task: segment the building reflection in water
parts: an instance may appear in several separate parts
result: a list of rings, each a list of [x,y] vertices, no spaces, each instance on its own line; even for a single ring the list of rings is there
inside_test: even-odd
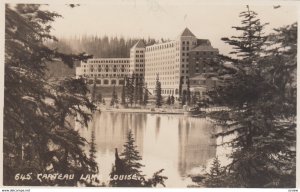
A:
[[[137,147],[143,158],[142,162],[145,166],[142,171],[149,177],[162,168],[166,169],[163,174],[169,177],[166,183],[168,187],[186,187],[185,177],[194,169],[200,166],[206,165],[207,161],[215,156],[216,152],[214,145],[216,141],[211,138],[212,125],[203,119],[187,117],[176,115],[158,115],[138,113],[119,113],[103,112],[101,113],[95,113],[93,121],[89,125],[89,129],[84,128],[80,130],[81,134],[89,141],[91,136],[91,132],[94,128],[95,132],[97,153],[96,158],[99,166],[100,174],[106,179],[111,171],[111,167],[114,162],[114,149],[118,148],[121,153],[123,146],[126,141],[127,133],[131,128],[135,138]]]
[[[197,169],[200,166],[206,166],[208,160],[214,158],[216,154],[216,150],[215,146],[216,142],[211,136],[213,129],[212,125],[205,120],[206,119],[181,117],[178,123],[178,134],[179,140],[178,144],[179,154],[178,158],[179,158],[178,170],[181,176],[185,176],[190,173],[193,169]]]

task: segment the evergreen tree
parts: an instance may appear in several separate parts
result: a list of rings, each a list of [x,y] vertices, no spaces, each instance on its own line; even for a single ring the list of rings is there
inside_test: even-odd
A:
[[[182,98],[182,93],[183,95],[182,91],[183,77],[183,76],[180,77],[179,88],[179,100],[183,99]]]
[[[157,107],[161,107],[162,106],[162,102],[161,89],[161,84],[159,80],[159,76],[157,73],[156,86],[156,105]]]
[[[126,76],[124,79],[124,82],[122,86],[121,101],[121,105],[125,105],[126,103],[126,90],[125,90]]]
[[[119,156],[117,148],[115,151],[115,163],[110,174],[111,179],[110,184],[111,186],[122,187],[155,187],[160,184],[165,187],[164,181],[169,178],[161,175],[161,174],[164,169],[162,169],[154,173],[152,177],[146,180],[144,175],[142,173],[141,169],[144,165],[139,162],[143,159],[142,158],[139,153],[135,144],[135,140],[131,131],[129,130],[126,143],[124,144],[124,148],[123,152]],[[117,175],[119,177],[123,175],[130,175],[131,179],[126,179],[122,178],[114,179]]]
[[[102,101],[103,105],[107,104],[106,103],[104,97]]]
[[[182,105],[186,105],[187,100],[187,96],[186,92],[187,94],[186,90],[183,90],[183,93],[181,99],[182,97]]]
[[[168,104],[166,105],[171,105],[171,99],[170,95],[169,95],[166,102]]]
[[[97,100],[98,102],[102,102],[102,94],[100,92],[97,96]]]
[[[55,40],[56,38],[50,35],[51,22],[61,15],[40,9],[41,5],[35,4],[17,4],[15,5],[5,4],[5,80],[4,84],[5,88],[4,108],[3,149],[3,183],[10,186],[19,185],[58,185],[77,186],[77,179],[65,181],[47,181],[40,183],[36,178],[36,173],[74,173],[76,177],[82,174],[88,174],[91,167],[96,167],[96,164],[89,160],[83,149],[86,144],[85,139],[80,136],[74,129],[66,119],[70,117],[76,117],[78,122],[87,126],[88,121],[92,118],[90,111],[94,111],[95,107],[87,97],[88,89],[83,79],[66,78],[55,82],[46,80],[46,63],[58,59],[62,61],[70,67],[73,67],[75,61],[85,60],[91,57],[84,54],[76,55],[61,53],[44,45],[45,40]],[[33,172],[32,180],[17,181],[14,177],[16,173],[25,173]]]
[[[126,80],[126,94],[128,98],[128,100],[131,106],[132,106],[134,99],[134,73],[131,78],[126,78],[127,82]]]
[[[91,133],[91,139],[90,146],[89,155],[89,159],[93,162],[97,162],[95,161],[96,157],[95,155],[97,151],[96,150],[95,137],[95,133],[94,129]],[[95,170],[94,168],[93,172]]]
[[[189,105],[191,101],[191,95],[190,88],[190,84],[189,77],[187,77],[187,88],[186,97],[187,105]]]
[[[225,187],[221,185],[223,184],[223,180],[222,182],[223,173],[223,168],[222,168],[219,160],[218,157],[215,157],[212,164],[210,171],[207,175],[209,179],[205,180],[205,185],[208,187],[212,187],[210,188],[217,187]]]
[[[143,165],[139,162],[143,159],[142,158],[139,153],[135,144],[135,140],[134,140],[132,132],[131,133],[131,129],[128,133],[127,138],[127,140],[123,147],[124,147],[124,149],[122,153],[120,155],[128,167],[129,171],[128,174],[135,174],[139,175],[141,172],[141,167],[145,166]]]
[[[91,135],[90,147],[89,152],[89,159],[92,163],[93,165],[90,167],[89,172],[91,174],[98,174],[99,172],[96,160],[96,153],[97,153],[95,141],[95,132],[96,131],[92,130]],[[100,182],[97,178],[95,181],[91,180],[90,179],[89,186],[98,185],[99,181]]]
[[[141,168],[145,165],[143,165],[139,162],[143,159],[140,155],[138,150],[136,149],[137,147],[135,144],[135,140],[131,131],[130,129],[127,136],[127,140],[124,145],[124,149],[122,153],[120,154],[120,158],[119,156],[116,148],[116,158],[115,165],[111,173],[111,175],[112,179],[115,175],[135,175],[134,177],[138,179],[122,180],[124,179],[114,180],[111,183],[112,186],[133,187],[137,187],[141,186],[144,181],[144,175],[141,174]]]
[[[147,84],[145,84],[144,94],[143,101],[143,105],[145,105],[146,106],[148,102],[149,96],[149,92],[147,88]]]
[[[96,77],[95,77],[93,82],[93,86],[91,98],[92,102],[95,102],[96,100]]]
[[[118,103],[118,98],[117,94],[115,90],[115,86],[114,84],[112,95],[111,101],[110,105],[113,106]]]
[[[191,103],[193,105],[197,104],[197,99],[196,94],[192,94]]]
[[[172,93],[171,97],[170,101],[171,99],[171,104],[174,105],[175,101],[175,99],[173,95]]]
[[[239,36],[235,36],[231,38],[222,38],[225,42],[233,46],[235,50],[231,53],[237,58],[224,57],[234,66],[236,70],[234,74],[230,74],[231,78],[227,84],[211,92],[210,95],[214,102],[219,102],[230,109],[227,111],[215,112],[210,116],[216,119],[225,129],[221,132],[214,135],[223,137],[236,133],[233,139],[228,142],[233,148],[231,155],[232,162],[225,167],[225,173],[222,179],[224,182],[222,186],[235,187],[295,187],[295,165],[296,159],[295,154],[296,136],[296,95],[294,91],[296,87],[297,24],[278,29],[274,34],[265,37],[263,31],[265,24],[261,24],[255,12],[250,10],[247,5],[247,10],[241,13],[242,22],[242,26],[233,28],[243,33]]]
[[[69,54],[72,53],[79,53],[84,51],[88,53],[93,55],[97,58],[126,58],[130,57],[130,49],[141,39],[130,38],[124,39],[122,36],[121,38],[117,37],[113,37],[109,38],[106,36],[94,36],[96,35],[90,36],[85,35],[81,37],[76,36],[72,37],[63,37],[59,38],[59,41],[48,41],[46,45],[54,49],[57,48],[60,52]],[[149,45],[156,43],[157,42],[154,38],[149,38]]]
[[[138,75],[135,76],[134,87],[134,104],[136,105],[138,103],[139,95],[140,91],[139,93],[139,79]]]
[[[139,99],[139,104],[142,105],[143,105],[143,95],[144,97],[143,92],[144,86],[143,79],[141,79],[139,85],[139,95],[138,93],[139,96],[138,101]]]

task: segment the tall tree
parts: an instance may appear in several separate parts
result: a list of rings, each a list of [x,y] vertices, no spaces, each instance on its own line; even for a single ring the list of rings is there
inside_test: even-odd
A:
[[[171,98],[171,103],[173,106],[175,102],[175,98],[172,93],[170,100]]]
[[[155,187],[159,184],[165,186],[164,181],[169,178],[161,175],[164,169],[162,169],[154,173],[152,177],[146,180],[144,175],[142,173],[141,169],[144,165],[139,162],[143,159],[142,158],[139,153],[135,144],[135,140],[130,129],[127,136],[127,141],[125,142],[123,151],[119,156],[117,148],[115,151],[115,163],[110,174],[111,179],[110,184],[111,186],[124,187]],[[124,176],[131,176],[125,179]]]
[[[126,78],[126,94],[129,102],[131,106],[132,106],[134,99],[134,73],[131,78],[129,77]]]
[[[144,175],[141,174],[141,168],[145,165],[143,165],[139,162],[143,159],[142,158],[139,153],[135,144],[135,140],[131,131],[130,129],[127,135],[127,140],[124,145],[124,149],[122,153],[120,154],[120,158],[119,156],[116,148],[116,158],[115,167],[112,172],[111,175],[112,179],[115,175],[122,175],[120,174],[135,176],[136,180],[132,178],[128,180],[123,179],[113,180],[110,185],[117,186],[125,186],[130,187],[137,186],[135,187],[141,186],[144,179]]]
[[[128,174],[138,174],[138,176],[141,172],[141,168],[145,165],[143,165],[139,162],[143,159],[142,158],[140,155],[136,145],[135,144],[135,140],[131,131],[131,130],[128,132],[126,144],[125,142],[124,146],[124,150],[123,151],[120,155],[123,159],[127,166],[129,167]]]
[[[126,105],[126,91],[125,86],[127,85],[125,85],[127,81],[126,80],[126,76],[124,79],[124,82],[122,86],[121,101],[121,105]]]
[[[162,105],[162,101],[161,88],[161,84],[159,80],[159,74],[157,74],[156,85],[156,90],[155,88],[156,96],[156,105],[157,107],[161,107]]]
[[[66,118],[78,116],[77,120],[81,123],[87,125],[87,123],[92,117],[88,110],[95,110],[95,106],[90,101],[87,97],[88,89],[83,79],[79,79],[67,78],[60,81],[53,82],[46,79],[46,62],[50,62],[56,59],[60,59],[70,67],[74,66],[74,60],[86,60],[88,57],[84,54],[76,55],[72,55],[63,54],[44,45],[45,40],[55,40],[55,37],[50,35],[51,26],[51,22],[61,15],[48,11],[41,10],[41,5],[35,4],[22,4],[12,5],[6,4],[5,11],[5,57],[4,108],[3,149],[3,171],[4,177],[3,181],[4,185],[77,185],[77,181],[65,181],[57,182],[47,181],[40,183],[36,178],[36,173],[74,173],[76,176],[88,173],[91,166],[96,166],[87,156],[82,148],[86,145],[86,142],[72,126]],[[32,172],[32,180],[28,181],[14,180],[15,173],[28,173]]]
[[[103,98],[101,93],[98,93],[97,96],[97,100],[98,102],[102,102],[102,98]]]
[[[221,185],[223,184],[223,180],[222,182],[223,171],[223,167],[222,167],[218,158],[218,156],[217,155],[214,159],[209,172],[207,175],[208,179],[207,179],[204,181],[206,186],[209,187],[213,188],[214,187],[225,187]]]
[[[93,164],[94,165],[90,166],[89,171],[90,174],[95,175],[93,174],[98,174],[99,172],[96,160],[96,152],[97,154],[95,139],[95,130],[92,130],[91,133],[90,147],[89,152],[89,159]],[[88,187],[89,186],[91,186],[98,185],[100,181],[98,179],[92,180],[94,179],[90,179]]]
[[[143,100],[143,105],[145,105],[145,107],[148,103],[149,96],[149,92],[147,88],[147,84],[145,83],[144,95]]]
[[[118,103],[118,98],[115,88],[115,84],[113,87],[112,97],[111,98],[110,106],[113,106]]]
[[[188,105],[190,105],[191,101],[191,96],[190,85],[190,81],[188,76],[187,78],[187,87],[186,100]]]
[[[185,90],[183,90],[182,97],[181,96],[182,100],[182,105],[186,105],[187,99],[187,91]]]
[[[179,85],[179,100],[183,99],[182,98],[182,93],[183,95],[182,90],[183,78],[185,77],[181,76],[180,78]]]
[[[95,102],[96,100],[96,82],[97,78],[95,76],[93,83],[93,85],[91,97],[92,102]]]
[[[264,36],[263,29],[266,24],[261,24],[255,12],[250,10],[247,5],[247,11],[241,12],[242,26],[233,28],[243,33],[239,36],[235,36],[231,38],[222,38],[225,42],[233,46],[235,51],[231,52],[236,58],[225,57],[234,67],[236,73],[230,74],[231,78],[227,84],[211,92],[210,95],[214,102],[218,102],[229,108],[229,111],[214,112],[211,117],[217,119],[225,129],[221,132],[217,133],[216,136],[226,136],[234,134],[234,139],[227,142],[233,149],[230,157],[233,161],[226,166],[222,179],[224,182],[223,186],[240,187],[295,187],[295,149],[296,139],[295,135],[296,131],[296,94],[293,93],[296,88],[297,23],[283,28],[277,29],[275,34]]]
[[[144,82],[142,78],[140,80],[138,92],[139,92],[138,96],[139,95],[138,101],[139,99],[139,104],[142,105],[143,105],[143,98],[144,94],[143,96]]]
[[[137,74],[134,78],[135,78],[134,85],[134,104],[136,105],[138,103],[139,95],[140,91],[139,93],[139,78]]]
[[[171,105],[171,99],[170,95],[169,95],[166,102],[168,104],[166,105]]]

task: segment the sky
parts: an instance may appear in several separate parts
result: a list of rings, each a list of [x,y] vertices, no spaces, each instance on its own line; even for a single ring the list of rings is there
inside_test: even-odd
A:
[[[51,4],[46,8],[62,14],[63,18],[57,19],[53,24],[54,29],[52,33],[58,37],[63,37],[89,35],[96,35],[121,36],[127,38],[146,38],[150,37],[158,39],[164,38],[174,40],[187,26],[198,38],[205,39],[209,39],[214,47],[218,48],[222,54],[227,54],[231,48],[220,40],[223,37],[229,37],[237,33],[231,26],[238,26],[240,23],[239,13],[246,10],[246,3],[241,1],[234,1],[240,4],[221,1],[211,1],[187,0],[183,1],[171,0],[111,0],[91,1],[88,0],[80,2],[80,6],[75,8],[70,8],[63,4]],[[290,24],[297,21],[298,16],[298,8],[296,2],[276,1],[250,1],[249,7],[258,13],[258,17],[260,18],[262,23],[270,23],[266,29],[266,33],[270,33],[272,29]],[[273,4],[278,5],[282,5],[279,9],[274,9]]]

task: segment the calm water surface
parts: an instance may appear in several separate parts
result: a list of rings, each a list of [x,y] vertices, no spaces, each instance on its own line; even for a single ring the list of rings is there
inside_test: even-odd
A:
[[[123,146],[126,140],[127,133],[131,129],[134,135],[138,149],[143,158],[142,162],[145,166],[142,172],[149,177],[155,172],[163,168],[164,170],[163,175],[167,176],[166,187],[185,187],[190,184],[192,184],[191,180],[188,176],[189,174],[198,173],[216,156],[216,148],[212,145],[216,144],[216,140],[210,137],[214,129],[212,124],[202,118],[187,117],[178,115],[166,115],[134,113],[124,113],[102,112],[100,113],[95,113],[93,121],[89,125],[89,129],[80,129],[81,134],[89,141],[91,137],[91,130],[95,131],[97,154],[97,160],[101,176],[105,179],[108,177],[114,162],[114,152],[116,147],[120,153],[123,149]]]

